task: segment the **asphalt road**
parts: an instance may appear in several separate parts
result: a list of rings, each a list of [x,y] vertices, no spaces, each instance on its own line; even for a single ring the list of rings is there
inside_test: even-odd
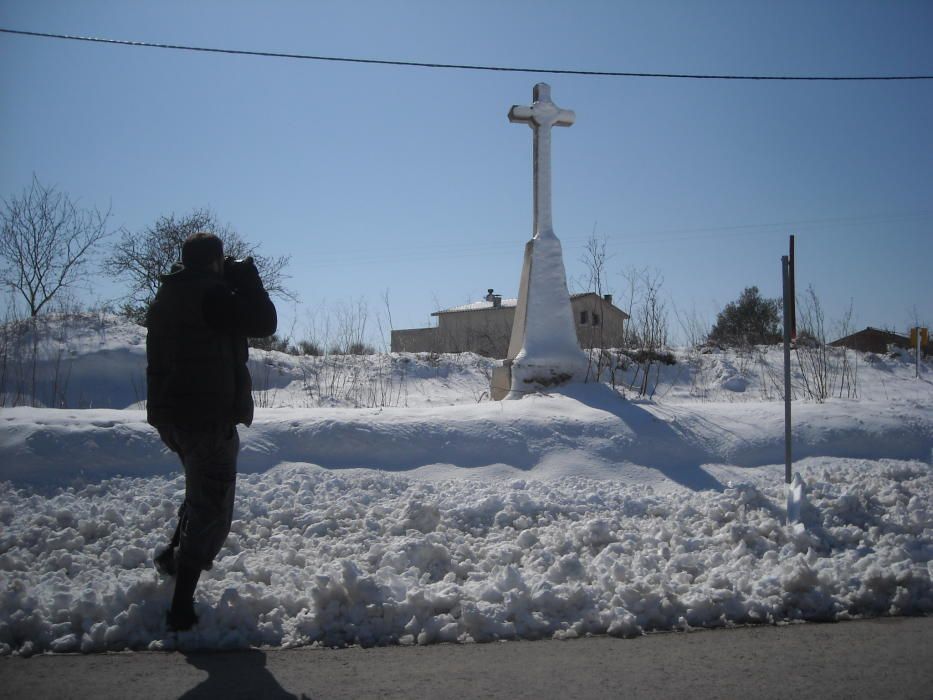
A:
[[[680,633],[660,633],[629,640],[599,637],[576,640],[380,648],[259,650],[219,653],[119,653],[95,655],[43,655],[28,659],[0,658],[0,696],[7,698],[94,698],[98,700],[113,698],[311,698],[318,700],[374,698],[437,699],[504,698],[515,700],[526,698],[778,698],[782,700],[808,698],[933,698],[933,617],[880,619],[832,624],[803,624]]]

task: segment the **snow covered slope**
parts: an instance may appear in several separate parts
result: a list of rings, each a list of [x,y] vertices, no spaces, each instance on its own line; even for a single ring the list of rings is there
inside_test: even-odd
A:
[[[302,357],[250,349],[250,367],[258,406],[265,408],[367,407],[412,407],[471,404],[488,399],[489,379],[494,361],[471,353],[455,354],[400,353],[353,356]],[[66,408],[136,408],[145,395],[145,329],[112,316],[86,316],[40,317],[38,338],[27,330],[17,333],[0,325],[0,395],[3,406],[33,405]],[[675,349],[676,364],[652,368],[653,397],[666,403],[719,402],[774,402],[782,400],[782,350],[778,347],[757,346],[744,351],[724,350],[701,353],[691,349]],[[855,386],[843,385],[838,377],[832,384],[831,398],[856,398],[872,401],[931,400],[933,396],[933,367],[923,363],[921,380],[916,379],[913,359],[904,351],[884,356],[848,351],[847,358]],[[792,357],[795,399],[809,400],[797,354]],[[623,388],[637,379],[635,365],[617,375],[617,384]]]

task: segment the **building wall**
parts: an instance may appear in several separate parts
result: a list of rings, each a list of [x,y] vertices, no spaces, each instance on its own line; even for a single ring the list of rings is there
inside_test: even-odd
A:
[[[515,313],[515,307],[502,307],[468,311],[439,313],[437,328],[411,329],[391,331],[391,348],[393,352],[423,352],[454,353],[470,351],[490,357],[503,358],[507,355]],[[581,347],[619,347],[622,343],[624,328],[625,314],[596,294],[576,297],[571,300],[577,336]],[[594,325],[594,313],[600,318],[598,324]],[[586,314],[585,320],[582,315],[585,310]]]
[[[582,348],[588,349],[593,348],[621,347],[624,336],[624,328],[625,314],[598,295],[592,294],[571,299],[578,340]]]
[[[886,352],[889,344],[904,348],[909,348],[909,339],[905,337],[886,331],[872,328],[868,328],[830,343],[831,346],[840,347],[846,347],[865,352],[873,352],[879,354]]]
[[[441,352],[435,348],[437,341],[436,328],[422,328],[416,329],[391,330],[391,352]]]
[[[502,307],[462,312],[443,313],[438,315],[438,335],[445,352],[461,352],[470,351],[490,357],[502,358],[506,356],[515,314],[515,307]]]

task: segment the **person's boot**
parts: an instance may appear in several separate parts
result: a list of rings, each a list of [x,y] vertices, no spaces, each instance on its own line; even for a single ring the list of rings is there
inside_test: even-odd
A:
[[[177,570],[177,561],[176,550],[180,542],[180,533],[182,520],[180,516],[168,547],[154,557],[153,561],[156,569],[160,575],[167,577],[175,577]]]
[[[200,568],[191,566],[184,562],[178,562],[175,589],[171,606],[166,616],[167,627],[173,631],[182,631],[189,630],[197,623],[198,619],[194,611],[193,597],[201,572]]]
[[[170,546],[154,557],[153,562],[155,567],[159,574],[165,577],[173,577],[177,574],[176,551],[173,546]]]

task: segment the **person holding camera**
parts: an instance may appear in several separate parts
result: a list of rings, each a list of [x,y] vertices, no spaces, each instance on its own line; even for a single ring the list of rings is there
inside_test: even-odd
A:
[[[155,557],[154,564],[161,574],[175,577],[174,595],[166,619],[170,630],[188,630],[197,622],[193,598],[201,571],[210,569],[229,532],[232,521],[239,440],[236,424],[250,425],[253,418],[252,384],[247,364],[248,356],[247,337],[266,337],[276,332],[277,314],[251,257],[241,261],[224,257],[223,244],[215,234],[201,232],[189,236],[183,244],[181,264],[176,263],[169,274],[162,276],[160,287],[147,314],[147,421],[156,428],[163,442],[179,456],[185,472],[185,498],[178,511],[178,524],[168,546]]]

